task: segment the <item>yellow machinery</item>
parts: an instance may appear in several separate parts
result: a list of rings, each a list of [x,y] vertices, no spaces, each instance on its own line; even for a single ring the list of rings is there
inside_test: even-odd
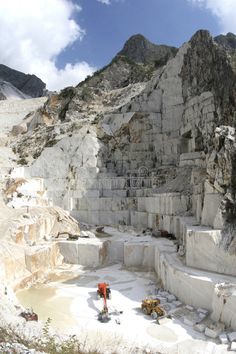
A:
[[[153,316],[152,317],[152,318],[157,319],[157,318],[165,315],[165,311],[164,310],[160,305],[160,300],[158,299],[146,299],[142,301],[142,303],[141,307],[144,314]]]

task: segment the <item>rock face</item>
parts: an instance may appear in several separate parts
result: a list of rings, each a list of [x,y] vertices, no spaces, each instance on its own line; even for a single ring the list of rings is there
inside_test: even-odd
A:
[[[28,96],[19,90],[11,84],[8,82],[0,80],[0,100],[13,99],[18,99],[20,100],[29,98],[29,96]]]
[[[225,317],[229,308],[232,313],[236,313],[235,279],[236,273],[236,254],[235,223],[236,211],[235,117],[236,107],[234,54],[215,41],[208,32],[200,30],[179,49],[175,56],[157,68],[139,53],[150,53],[152,59],[153,48],[141,37],[132,39],[122,54],[117,56],[109,65],[76,87],[63,90],[60,94],[51,96],[40,109],[28,116],[25,132],[13,139],[11,146],[18,157],[18,164],[22,166],[11,171],[11,178],[20,177],[27,180],[41,179],[50,202],[65,209],[79,221],[97,225],[131,225],[139,229],[151,229],[154,235],[175,234],[180,252],[176,254],[176,247],[166,244],[155,250],[155,270],[166,287],[185,302],[190,297],[193,305],[206,306],[209,310],[221,302],[216,318]],[[224,285],[217,287],[223,280],[230,285],[230,302],[224,302],[224,289]],[[22,195],[13,195],[15,204],[27,198],[27,190],[18,190]],[[198,296],[200,287],[204,287],[204,292]],[[236,329],[236,317],[232,321]]]
[[[157,67],[166,64],[166,62],[176,54],[177,48],[164,45],[158,45],[154,44],[147,40],[144,36],[138,34],[129,38],[125,44],[123,48],[116,56],[124,56],[129,59],[137,63],[148,64],[155,63]]]
[[[11,130],[14,125],[20,125],[13,130],[18,131],[22,130],[20,126],[26,126],[28,120],[23,120],[25,116],[27,116],[31,112],[36,110],[43,105],[46,100],[46,97],[43,97],[31,99],[22,99],[16,98],[6,99],[0,102],[0,121],[1,133]]]
[[[132,84],[149,81],[154,71],[166,64],[169,59],[173,58],[177,51],[177,48],[163,45],[156,45],[150,42],[144,37],[141,35],[134,35],[125,44],[123,48],[115,57],[110,64],[97,72],[78,87],[83,87],[81,94],[81,98],[90,99],[94,91],[103,95],[105,91],[110,91],[116,89],[120,89],[129,85]]]
[[[210,198],[201,187],[202,180],[207,179],[214,190],[219,183],[222,199],[228,192],[228,188],[234,188],[231,180],[227,187],[214,180],[212,175],[207,175],[215,152],[217,156],[214,144],[216,128],[228,124],[232,125],[234,121],[235,101],[235,75],[227,54],[214,41],[207,31],[199,31],[178,52],[174,58],[168,61],[166,65],[154,72],[152,80],[147,81],[146,77],[135,76],[135,81],[142,82],[127,85],[121,80],[131,80],[133,73],[125,68],[119,58],[102,71],[75,88],[68,88],[59,95],[51,97],[43,108],[33,116],[25,137],[17,142],[15,148],[21,156],[30,155],[37,159],[29,169],[37,168],[39,174],[41,161],[38,157],[42,153],[42,161],[49,159],[50,153],[65,154],[67,161],[64,172],[68,171],[68,182],[72,173],[75,180],[75,191],[77,183],[83,185],[79,181],[81,176],[93,170],[94,178],[99,178],[101,172],[125,178],[130,176],[139,177],[139,172],[143,169],[147,179],[143,184],[149,188],[155,186],[164,192],[184,192],[178,179],[182,174],[187,180],[186,193],[193,193],[192,206],[194,213],[198,208],[197,221],[203,220],[208,226],[214,226],[214,217],[206,219],[204,204]],[[128,41],[129,45],[125,45],[126,50],[134,43],[141,43],[141,53],[146,42],[143,37],[137,36]],[[198,188],[190,183],[194,172],[200,184]],[[92,154],[87,160],[87,150],[90,143],[94,148]],[[69,156],[75,156],[75,150],[79,154],[72,164]],[[150,184],[151,175],[155,177],[155,185]],[[137,197],[134,191],[128,191],[132,196]],[[203,204],[203,210],[198,209]],[[80,144],[84,140],[86,145]],[[52,174],[48,171],[48,177]],[[75,144],[76,140],[80,147]],[[185,165],[189,166],[187,171]]]
[[[228,125],[233,127],[235,106],[235,76],[229,56],[213,39],[207,31],[198,31],[178,52],[168,63],[152,73],[152,80],[133,72],[128,61],[123,61],[120,53],[110,65],[77,87],[64,90],[58,95],[52,96],[41,110],[32,116],[28,131],[15,145],[15,149],[25,161],[34,162],[24,170],[26,174],[45,178],[53,200],[55,195],[51,181],[60,161],[61,170],[60,187],[55,200],[66,209],[72,208],[65,201],[71,200],[74,213],[82,221],[113,224],[121,223],[134,224],[137,218],[139,226],[150,227],[167,227],[165,219],[169,212],[165,211],[163,219],[155,216],[162,211],[149,207],[149,199],[153,193],[179,193],[190,196],[184,210],[194,215],[198,222],[210,227],[224,228],[230,218],[228,203],[229,196],[234,201],[234,180],[232,174],[233,156],[227,152],[224,161],[220,157],[222,146],[216,146],[215,137],[220,127]],[[122,55],[136,52],[132,59],[139,61],[137,51],[143,52],[143,48],[155,48],[140,35],[129,40]],[[222,168],[229,175],[227,185],[218,176],[223,173]],[[55,168],[51,168],[51,155],[55,153]],[[26,156],[34,156],[35,162]],[[115,197],[116,206],[111,207]],[[183,186],[182,182],[183,177],[187,183]],[[104,175],[107,181],[103,181]]]
[[[37,76],[23,73],[10,68],[2,64],[0,64],[0,79],[1,79],[10,83],[11,84],[23,93],[31,97],[40,97],[44,95],[44,91],[46,86],[46,84],[41,81]]]
[[[214,38],[215,41],[227,50],[235,50],[236,48],[236,35],[230,32],[225,35],[220,35]]]

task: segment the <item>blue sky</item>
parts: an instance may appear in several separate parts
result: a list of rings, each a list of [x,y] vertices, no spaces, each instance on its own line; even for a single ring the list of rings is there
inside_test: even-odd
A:
[[[151,41],[155,43],[173,45],[178,47],[187,40],[199,29],[208,29],[214,36],[221,33],[226,33],[230,31],[236,33],[236,0],[19,0],[0,0],[0,33],[5,34],[0,37],[0,63],[23,72],[37,75],[47,84],[47,88],[51,90],[59,90],[67,86],[76,85],[88,75],[110,62],[110,61],[123,46],[126,40],[133,34],[141,33]]]
[[[71,46],[58,57],[57,62],[58,66],[63,67],[67,61],[74,62],[86,60],[91,66],[101,67],[108,63],[122,47],[126,40],[133,34],[141,33],[154,43],[171,45],[179,47],[184,42],[188,40],[200,28],[208,29],[214,35],[220,34],[220,28],[217,18],[208,10],[203,7],[193,6],[193,4],[185,0],[131,0],[115,1],[108,5],[95,0],[77,0],[77,4],[81,5],[82,11],[76,14],[76,21],[87,31],[82,41],[78,41]]]

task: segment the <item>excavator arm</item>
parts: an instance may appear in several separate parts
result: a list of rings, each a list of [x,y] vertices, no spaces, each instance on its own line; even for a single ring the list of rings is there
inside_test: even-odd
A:
[[[101,322],[106,322],[110,319],[108,311],[107,302],[107,284],[105,283],[99,283],[98,286],[98,292],[102,295],[103,299],[103,308],[100,312],[98,318]]]

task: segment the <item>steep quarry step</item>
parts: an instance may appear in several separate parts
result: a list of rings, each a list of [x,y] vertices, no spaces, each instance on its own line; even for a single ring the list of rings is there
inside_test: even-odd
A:
[[[22,122],[23,118],[29,113],[33,111],[34,111],[40,107],[46,102],[47,98],[48,97],[41,97],[39,98],[27,99],[19,101],[20,100],[8,100],[0,101],[0,124],[1,132],[6,132],[10,130],[13,126],[18,124]]]
[[[114,211],[102,211],[96,210],[98,211],[78,210],[72,210],[70,214],[77,220],[80,222],[82,222],[94,225],[129,225],[131,224],[130,219],[130,211],[128,210]]]
[[[180,159],[179,166],[181,167],[188,166],[205,167],[206,165],[205,160],[205,156],[204,152],[191,152],[187,153],[184,153],[180,155]]]
[[[62,264],[62,257],[59,251],[59,246],[55,243],[42,245],[40,246],[33,246],[24,248],[15,246],[2,242],[0,250],[1,260],[0,258],[1,271],[0,276],[2,281],[15,289],[23,287],[35,281],[38,277],[42,276],[41,277],[51,269],[51,270],[56,266]]]
[[[87,267],[100,267],[115,262],[122,263],[127,267],[132,267],[149,270],[154,269],[164,288],[179,298],[183,302],[192,306],[205,308],[211,312],[213,320],[218,321],[222,320],[229,326],[236,329],[236,284],[235,277],[227,276],[186,266],[176,251],[176,245],[171,241],[164,238],[155,238],[148,236],[138,236],[127,233],[122,233],[109,227],[104,230],[110,237],[99,239],[80,239],[77,241],[59,241],[60,251],[68,263],[76,264],[80,264]]]
[[[8,206],[15,208],[26,207],[26,206],[30,207],[35,206],[47,206],[50,204],[47,195],[46,191],[44,187],[43,179],[38,178],[26,179],[17,178],[12,180],[8,183],[9,185],[6,194],[8,201]]]
[[[216,321],[222,321],[236,329],[236,285],[235,278],[215,273],[199,270],[195,268],[188,267],[182,263],[176,253],[176,249],[169,240],[159,240],[156,248],[155,249],[155,270],[164,287],[168,290],[173,293],[183,301],[194,306],[204,307],[210,311],[212,311],[212,318]],[[227,293],[228,301],[224,301]]]
[[[171,233],[173,233],[184,247],[187,266],[226,275],[236,276],[236,255],[231,253],[226,249],[224,247],[224,236],[221,230],[217,230],[207,226],[201,226],[195,217],[190,217],[175,215],[162,215],[159,219],[159,224],[160,228],[166,230]]]
[[[224,236],[221,230],[216,230],[206,227],[202,227],[197,226],[193,227],[188,227],[186,234],[186,246],[185,244],[186,252],[186,263],[188,266],[215,272],[225,274],[236,276],[236,255],[233,253],[232,255],[224,246]]]
[[[47,206],[50,204],[44,184],[44,178],[25,178],[24,167],[14,167],[11,172],[11,173],[8,177],[8,182],[6,190],[6,194],[8,201],[8,206],[16,208],[24,207],[29,206]]]
[[[81,198],[72,198],[71,203],[71,214],[80,221],[85,222],[106,225],[132,225],[136,227],[148,228],[162,228],[172,233],[170,225],[175,215],[181,215],[188,211],[190,207],[190,200],[189,196],[182,195],[179,193],[168,193],[154,194],[151,189],[144,189],[146,196],[139,196],[140,190],[130,189],[131,190],[124,189],[120,190],[107,190],[107,193],[101,195],[98,190],[89,190],[86,195]]]

